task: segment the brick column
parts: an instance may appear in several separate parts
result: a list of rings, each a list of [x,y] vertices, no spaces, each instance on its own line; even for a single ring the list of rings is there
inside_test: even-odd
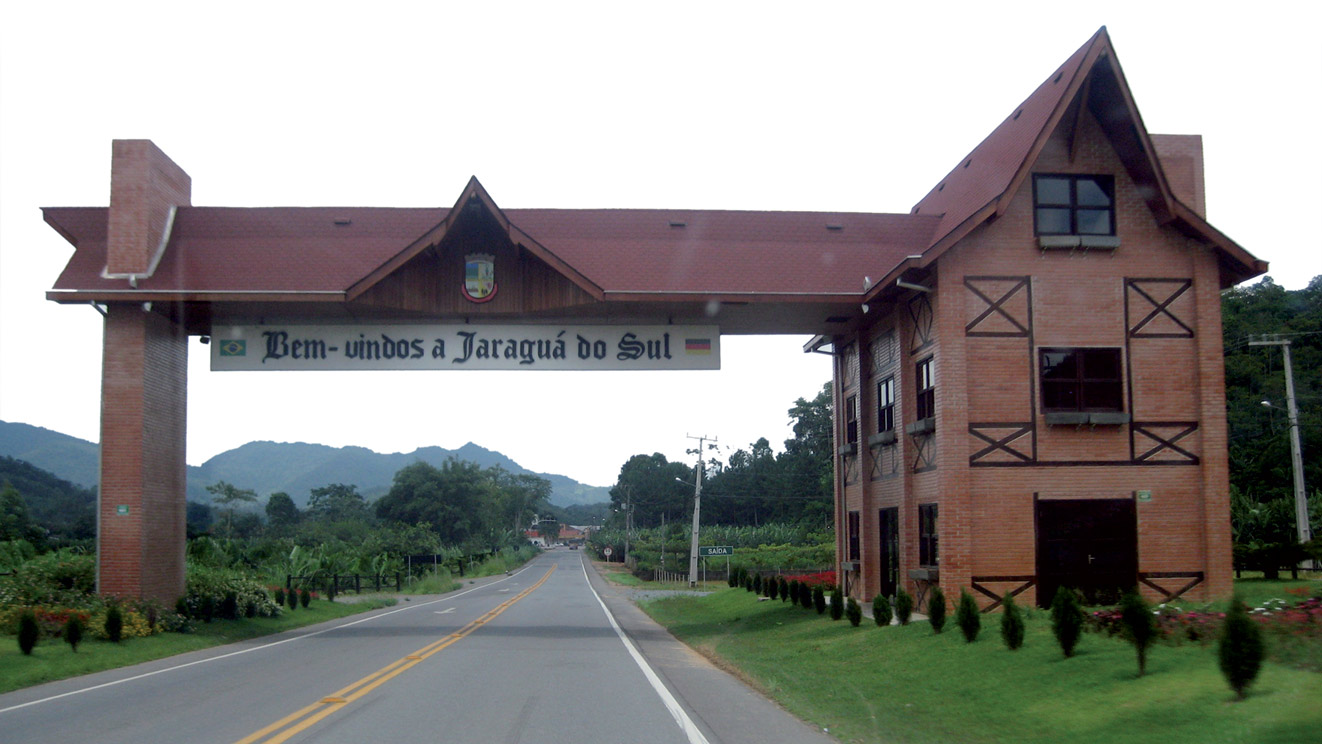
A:
[[[184,592],[184,558],[186,523],[186,406],[187,334],[173,322],[137,303],[110,304],[104,332],[98,544],[98,591],[103,594],[148,597],[171,603]]]

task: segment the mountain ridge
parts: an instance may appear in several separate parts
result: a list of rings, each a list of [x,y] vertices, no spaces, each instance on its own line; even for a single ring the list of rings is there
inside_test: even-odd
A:
[[[515,474],[532,474],[550,481],[552,488],[551,503],[560,507],[609,501],[609,488],[584,484],[563,475],[531,472],[503,453],[469,442],[454,450],[432,445],[417,448],[411,452],[381,453],[356,445],[337,447],[315,443],[256,440],[218,454],[200,465],[187,467],[187,499],[203,503],[211,502],[206,486],[222,480],[241,488],[254,490],[262,499],[274,492],[287,492],[297,505],[305,507],[312,488],[338,483],[355,485],[369,501],[389,491],[395,472],[420,460],[439,467],[452,457],[485,467],[499,466]],[[0,421],[0,455],[22,460],[76,484],[95,489],[99,467],[99,445],[49,429],[19,422]]]

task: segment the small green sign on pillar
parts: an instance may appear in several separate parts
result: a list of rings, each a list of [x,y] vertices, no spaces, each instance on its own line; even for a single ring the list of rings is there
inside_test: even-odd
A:
[[[117,505],[116,510],[116,514],[120,516],[128,515],[130,513],[130,509],[129,505]]]
[[[1152,494],[1151,490],[1137,490],[1136,495],[1137,501],[1142,502],[1150,502],[1152,499]]]

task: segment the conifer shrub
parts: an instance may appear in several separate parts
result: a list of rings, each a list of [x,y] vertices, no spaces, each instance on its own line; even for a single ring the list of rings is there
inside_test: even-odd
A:
[[[75,653],[83,635],[83,624],[79,617],[76,613],[70,613],[64,625],[62,633],[65,642],[69,644],[72,649]]]
[[[862,614],[861,605],[852,597],[848,597],[845,608],[845,614],[852,626],[856,627],[860,625]]]
[[[787,601],[790,596],[789,582],[783,576],[778,579],[779,591],[782,602]]]
[[[1248,688],[1258,675],[1265,653],[1265,649],[1260,627],[1249,616],[1244,605],[1236,594],[1226,615],[1218,648],[1219,666],[1228,683],[1239,699],[1245,699]]]
[[[731,571],[730,571],[727,577],[727,583],[728,587],[732,588],[736,587],[738,580],[738,570],[736,569]]]
[[[796,606],[799,604],[800,597],[799,592],[799,583],[797,579],[789,580],[788,587],[789,601]]]
[[[943,592],[939,586],[933,586],[928,603],[928,614],[930,623],[934,633],[940,634],[943,631],[946,620],[946,601]]]
[[[1075,591],[1062,585],[1057,590],[1050,607],[1052,630],[1066,658],[1072,657],[1080,636],[1085,619],[1085,615]]]
[[[814,606],[814,589],[806,583],[801,583],[800,588],[800,605],[805,609],[812,609]]]
[[[901,625],[905,625],[909,624],[912,614],[913,608],[913,598],[904,588],[898,589],[895,605],[895,613],[898,620]]]
[[[1145,674],[1147,652],[1157,635],[1157,627],[1153,612],[1145,600],[1135,591],[1128,591],[1121,599],[1121,619],[1124,626],[1124,635],[1135,647],[1138,665],[1138,677]]]
[[[186,597],[181,596],[176,601],[174,609],[175,613],[186,620],[191,615]]]
[[[299,604],[305,609],[309,606],[311,598],[310,592],[306,589],[301,589],[299,596]]]
[[[244,612],[244,618],[252,618],[256,616],[258,608],[256,602],[250,599],[245,603]]]
[[[285,590],[280,587],[276,587],[274,595],[274,601],[277,606],[283,606],[285,602]]]
[[[197,617],[205,623],[210,623],[214,619],[216,607],[214,597],[208,594],[201,597],[198,604]]]
[[[956,612],[956,622],[965,638],[967,643],[973,643],[979,634],[981,627],[981,614],[976,601],[971,594],[961,588],[960,597]]]
[[[872,603],[874,622],[879,626],[888,626],[891,622],[893,615],[893,611],[888,598],[879,592],[874,598]]]
[[[776,577],[768,577],[764,583],[764,586],[766,590],[766,596],[773,601],[779,597],[779,583]]]
[[[1026,629],[1022,612],[1014,600],[1013,596],[1008,591],[1003,600],[1003,608],[1000,631],[1002,639],[1007,648],[1011,650],[1016,650],[1023,646]]]
[[[20,651],[25,655],[30,655],[38,640],[40,633],[40,629],[34,613],[30,608],[20,613],[17,639]]]
[[[761,595],[763,590],[763,581],[760,573],[755,573],[753,580],[753,592],[758,595]]]
[[[294,610],[298,610],[298,593],[292,589],[290,589],[288,594],[285,595],[285,601],[289,603],[289,609]]]
[[[817,614],[823,614],[826,609],[826,599],[824,591],[820,584],[812,588],[812,602],[813,606],[816,610]]]
[[[831,593],[830,616],[833,621],[838,621],[843,617],[844,609],[844,596],[842,590],[837,587]]]
[[[123,626],[123,616],[122,612],[118,606],[112,604],[107,609],[104,625],[104,629],[107,639],[113,642],[117,643],[122,639]]]

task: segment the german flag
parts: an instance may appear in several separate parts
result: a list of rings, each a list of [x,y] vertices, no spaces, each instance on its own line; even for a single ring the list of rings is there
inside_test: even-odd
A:
[[[686,354],[695,355],[706,355],[711,353],[711,338],[685,338],[685,350]]]

